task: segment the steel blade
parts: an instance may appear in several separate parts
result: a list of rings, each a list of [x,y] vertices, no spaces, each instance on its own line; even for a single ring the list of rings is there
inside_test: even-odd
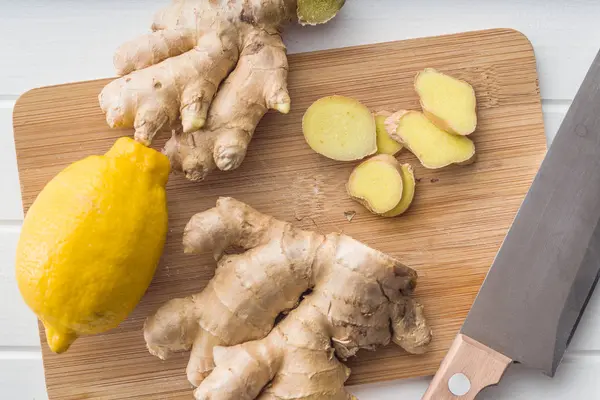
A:
[[[462,328],[462,333],[527,366],[543,370],[548,376],[553,376],[561,360],[596,282],[600,268],[600,52],[592,64],[557,134],[552,143],[481,288]]]

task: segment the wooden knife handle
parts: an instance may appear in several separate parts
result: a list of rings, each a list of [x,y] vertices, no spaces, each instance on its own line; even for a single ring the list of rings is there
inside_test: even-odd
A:
[[[512,363],[511,359],[462,334],[458,334],[424,396],[421,400],[474,400],[479,392],[488,386],[498,384],[507,367]],[[466,394],[460,395],[453,394],[450,390],[449,381],[455,374],[464,374],[470,382],[470,389]]]

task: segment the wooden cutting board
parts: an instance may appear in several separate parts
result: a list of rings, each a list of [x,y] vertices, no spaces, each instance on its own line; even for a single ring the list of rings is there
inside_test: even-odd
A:
[[[421,356],[408,355],[393,344],[375,352],[362,351],[348,363],[352,370],[348,385],[433,374],[462,323],[517,210],[545,154],[546,147],[534,52],[528,40],[515,30],[500,29],[291,55],[289,85],[293,106],[289,116],[270,113],[262,120],[242,167],[230,173],[217,173],[202,183],[190,183],[180,176],[172,176],[168,185],[170,227],[165,252],[151,287],[133,314],[120,327],[102,335],[81,338],[63,355],[51,354],[40,329],[47,386],[50,399],[191,399],[191,390],[184,373],[188,354],[179,354],[164,362],[147,353],[141,331],[144,319],[167,300],[199,292],[213,275],[215,263],[210,255],[183,255],[181,243],[182,231],[190,216],[213,206],[218,196],[232,196],[262,211],[306,229],[343,232],[402,260],[421,274],[415,296],[424,304],[435,335],[429,352]],[[316,98],[337,93],[357,98],[374,110],[419,109],[419,103],[412,85],[415,74],[425,67],[433,67],[468,81],[475,87],[479,108],[479,128],[473,135],[479,158],[471,166],[453,166],[438,171],[422,169],[413,155],[404,150],[398,158],[415,166],[418,182],[416,198],[408,214],[394,219],[377,218],[347,197],[344,185],[355,163],[334,162],[315,153],[306,145],[301,130],[302,113]],[[112,130],[106,125],[96,98],[108,79],[35,89],[21,96],[14,110],[14,132],[24,207],[26,211],[43,185],[68,164],[89,155],[104,153],[120,135],[132,135],[131,130]],[[350,223],[344,215],[347,210],[357,212]],[[160,149],[166,136],[153,145]]]

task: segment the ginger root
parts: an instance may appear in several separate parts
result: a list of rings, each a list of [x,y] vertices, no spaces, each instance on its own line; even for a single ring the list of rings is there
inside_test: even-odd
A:
[[[475,131],[477,125],[476,104],[475,92],[469,83],[439,72],[432,68],[428,68],[418,73],[415,80],[415,89],[420,98],[421,107],[424,114],[442,130],[459,135],[468,135]]]
[[[288,114],[291,102],[287,89],[288,64],[285,47],[279,35],[283,25],[294,18],[298,12],[297,0],[173,0],[170,5],[155,15],[151,33],[125,43],[117,49],[113,59],[119,77],[105,86],[99,96],[99,102],[110,127],[135,128],[134,139],[149,146],[157,132],[167,128],[174,133],[163,150],[170,160],[174,170],[183,171],[189,180],[203,180],[213,169],[232,170],[241,165],[256,127],[269,108]],[[300,3],[304,8],[324,11],[329,18],[335,15],[336,7],[342,7],[343,1],[306,0]],[[318,23],[304,15],[305,22]]]
[[[377,145],[376,126],[374,116],[368,108],[355,99],[343,96],[334,95],[317,99],[306,111],[303,117],[302,124],[303,134],[308,145],[316,152],[331,159],[341,161],[349,161],[358,160],[373,154],[377,151]]]
[[[475,153],[475,147],[473,142],[465,136],[454,135],[439,128],[422,113],[417,111],[410,111],[400,110],[386,119],[386,128],[391,137],[404,145],[416,156],[424,167],[431,169],[442,168],[452,164],[466,164],[474,161]]]
[[[401,169],[403,188],[402,197],[399,203],[391,210],[383,214],[383,216],[388,217],[393,217],[398,216],[406,212],[412,203],[414,197],[416,186],[416,182],[413,169],[410,164],[402,164]]]
[[[291,224],[269,217],[232,198],[220,198],[215,208],[195,215],[185,228],[184,247],[186,252],[212,252],[218,262],[215,276],[201,293],[185,298],[168,301],[144,325],[144,337],[151,353],[165,359],[171,352],[191,349],[187,372],[190,382],[198,387],[195,391],[195,399],[304,399],[313,398],[352,399],[343,386],[350,372],[340,361],[352,356],[360,349],[375,349],[392,341],[412,353],[424,353],[432,335],[423,313],[423,307],[411,298],[418,274],[395,259],[342,234],[323,235],[294,228]],[[224,255],[224,251],[233,245],[247,250],[241,254]],[[283,319],[275,326],[277,315],[283,315]]]
[[[350,175],[346,188],[349,195],[355,200],[364,205],[367,209],[376,214],[384,214],[395,208],[401,201],[403,194],[403,182],[401,166],[393,156],[385,154],[381,154],[368,159],[357,166]]]
[[[388,133],[385,126],[385,120],[392,114],[386,111],[381,111],[375,114],[376,131],[377,141],[377,154],[384,154],[395,155],[401,151],[403,147],[401,144],[391,138]]]

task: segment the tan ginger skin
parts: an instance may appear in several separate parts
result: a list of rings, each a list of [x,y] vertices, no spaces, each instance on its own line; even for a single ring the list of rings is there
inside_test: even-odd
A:
[[[107,84],[99,96],[99,102],[110,127],[135,127],[135,139],[148,145],[162,128],[172,128],[173,136],[165,145],[164,152],[170,159],[174,170],[183,171],[190,180],[202,180],[213,169],[233,170],[242,163],[255,128],[269,108],[287,114],[290,109],[290,99],[287,89],[288,64],[285,47],[280,36],[281,27],[296,16],[297,0],[173,0],[169,6],[155,15],[151,33],[125,43],[115,52],[114,63],[118,74],[123,76]]]
[[[360,349],[373,350],[392,341],[412,353],[422,353],[431,339],[431,333],[423,314],[423,307],[410,297],[416,285],[417,273],[397,260],[344,235],[336,234],[323,235],[295,228],[290,224],[260,213],[249,206],[231,198],[220,198],[215,208],[195,215],[186,226],[184,237],[184,251],[191,253],[212,251],[217,261],[216,275],[200,294],[169,301],[147,320],[144,329],[144,337],[151,353],[163,359],[173,352],[191,350],[187,371],[188,378],[195,387],[195,399],[310,399],[353,399],[343,386],[351,371],[339,361],[352,356]],[[224,255],[228,247],[244,248],[245,253]],[[285,317],[276,325],[276,318],[283,313]]]

